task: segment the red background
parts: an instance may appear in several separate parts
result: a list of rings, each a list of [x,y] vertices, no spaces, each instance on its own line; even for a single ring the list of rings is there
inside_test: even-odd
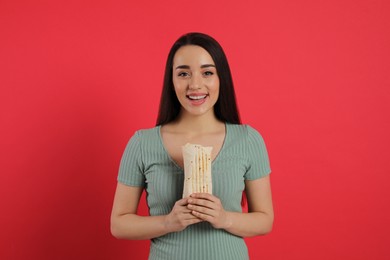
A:
[[[276,217],[273,232],[266,236],[247,239],[251,259],[389,259],[390,134],[390,2],[385,0],[269,1],[74,1],[0,1],[0,172],[0,259],[146,259],[149,241],[119,241],[110,235],[109,220],[119,161],[126,143],[136,129],[152,127],[156,118],[166,56],[172,43],[185,32],[200,31],[213,35],[223,46],[231,64],[242,120],[260,130],[266,141],[271,159],[273,191]],[[147,212],[144,201],[140,213]]]

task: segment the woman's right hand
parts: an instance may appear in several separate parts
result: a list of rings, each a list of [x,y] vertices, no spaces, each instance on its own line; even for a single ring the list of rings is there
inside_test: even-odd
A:
[[[165,216],[165,225],[169,233],[170,232],[175,232],[184,230],[187,226],[198,223],[203,221],[192,214],[191,212],[192,211],[187,208],[188,202],[188,198],[184,198],[177,201],[176,202],[172,210],[169,214]]]
[[[137,210],[143,189],[142,187],[135,187],[126,185],[118,182],[113,204],[113,207],[111,217],[111,231],[114,237],[122,239],[141,240],[151,239],[162,236],[168,233],[180,231],[193,224],[203,221],[191,214],[191,211],[187,208],[188,202],[188,198],[178,200],[171,211],[168,215],[148,216],[143,216],[137,215]]]

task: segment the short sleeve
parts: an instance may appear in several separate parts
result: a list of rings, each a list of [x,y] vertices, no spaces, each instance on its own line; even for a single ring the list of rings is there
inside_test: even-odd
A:
[[[248,167],[247,171],[245,175],[245,180],[254,180],[269,175],[271,171],[270,166],[268,154],[264,141],[261,135],[253,127],[247,126],[247,148]]]
[[[121,159],[118,176],[118,181],[126,185],[130,186],[145,187],[145,178],[143,172],[143,168],[141,148],[141,135],[138,130],[131,138],[128,143],[125,149]]]

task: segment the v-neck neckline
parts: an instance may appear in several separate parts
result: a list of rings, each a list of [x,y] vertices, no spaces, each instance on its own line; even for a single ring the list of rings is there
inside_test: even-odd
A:
[[[162,138],[161,129],[161,125],[158,125],[157,127],[157,131],[160,142],[160,144],[164,152],[169,159],[175,166],[175,167],[184,172],[184,168],[179,165],[171,156],[165,146]],[[225,136],[221,147],[218,153],[211,163],[212,166],[217,162],[220,155],[223,151],[227,141],[229,132],[228,129],[228,123],[225,122]]]

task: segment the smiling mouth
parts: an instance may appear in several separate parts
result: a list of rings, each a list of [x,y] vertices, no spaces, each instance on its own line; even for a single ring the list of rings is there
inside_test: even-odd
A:
[[[199,100],[205,99],[208,95],[198,95],[194,96],[190,95],[187,95],[187,98],[191,100],[196,100],[194,101]]]

